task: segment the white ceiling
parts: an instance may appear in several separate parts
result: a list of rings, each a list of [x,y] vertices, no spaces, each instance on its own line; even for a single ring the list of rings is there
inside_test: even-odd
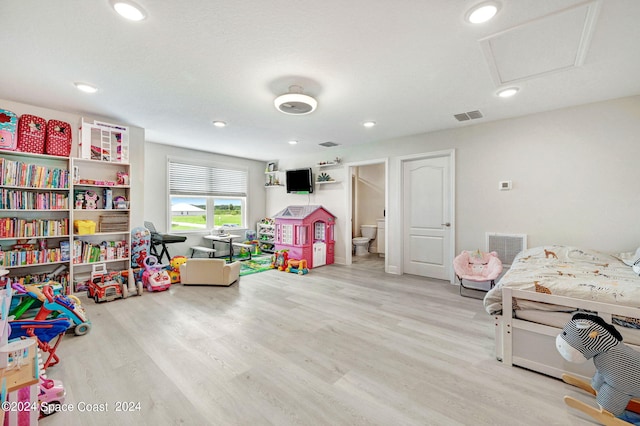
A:
[[[606,0],[600,2],[572,0],[500,0],[502,7],[494,21],[474,26],[463,21],[467,9],[481,0],[308,0],[180,1],[136,0],[147,10],[148,18],[138,24],[121,19],[110,7],[108,0],[5,0],[0,3],[2,54],[0,69],[0,98],[85,115],[111,117],[117,122],[145,128],[148,141],[261,160],[286,157],[300,153],[331,152],[317,144],[328,141],[348,146],[512,117],[596,101],[640,94],[640,0]],[[318,109],[308,116],[289,116],[276,111],[272,100],[296,84],[318,100]],[[503,99],[494,96],[500,82],[495,77],[499,67],[521,90],[515,98]],[[480,109],[485,118],[459,123],[452,115]],[[81,93],[72,84],[78,80],[98,85],[101,91],[92,95]],[[576,66],[564,66],[585,46]],[[214,119],[228,122],[227,128],[218,129],[211,124]],[[379,123],[368,130],[361,124],[368,119]],[[589,34],[588,10],[596,11]],[[301,143],[292,147],[286,143],[293,138]]]

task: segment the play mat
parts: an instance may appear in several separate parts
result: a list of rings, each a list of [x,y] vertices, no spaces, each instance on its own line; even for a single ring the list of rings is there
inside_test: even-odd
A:
[[[251,260],[242,260],[241,265],[240,275],[242,276],[256,273],[265,271],[271,269],[271,254],[265,254],[263,255],[253,255]]]

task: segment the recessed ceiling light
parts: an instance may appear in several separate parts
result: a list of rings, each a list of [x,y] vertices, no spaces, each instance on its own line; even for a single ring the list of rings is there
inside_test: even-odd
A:
[[[506,98],[514,96],[519,90],[519,88],[515,87],[512,87],[508,88],[502,89],[497,92],[497,96],[504,98]]]
[[[134,21],[140,21],[146,18],[146,14],[143,8],[132,1],[126,0],[110,0],[112,6],[116,11],[119,14],[126,19]]]
[[[364,127],[369,128],[373,127],[377,124],[376,123],[375,121],[367,121],[363,123],[363,125]]]
[[[476,24],[483,23],[488,21],[494,17],[497,13],[499,9],[499,3],[491,1],[493,2],[485,2],[477,5],[468,11],[465,17],[465,20],[471,23]]]
[[[222,121],[213,121],[213,125],[220,128],[224,127],[228,124],[226,122]]]
[[[98,90],[98,88],[94,86],[87,83],[77,82],[74,83],[74,84],[78,90],[82,91],[86,93],[96,93]]]
[[[287,142],[291,145],[295,145],[298,144],[298,141],[294,140],[291,140]]]

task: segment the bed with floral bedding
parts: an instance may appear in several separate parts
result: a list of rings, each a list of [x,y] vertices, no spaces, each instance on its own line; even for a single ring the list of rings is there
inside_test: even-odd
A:
[[[564,372],[569,372],[588,379],[593,374],[593,365],[568,364],[555,349],[555,338],[574,312],[579,311],[595,312],[620,330],[626,342],[640,349],[640,277],[632,267],[634,254],[630,253],[615,256],[590,249],[556,245],[527,249],[518,254],[507,272],[487,294],[484,299],[485,310],[495,317],[496,333],[496,356],[507,364],[517,365],[557,377]]]

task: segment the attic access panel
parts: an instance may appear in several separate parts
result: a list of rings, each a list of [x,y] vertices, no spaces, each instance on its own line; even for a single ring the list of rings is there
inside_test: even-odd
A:
[[[498,86],[538,77],[547,74],[570,69],[582,65],[587,54],[601,4],[601,0],[592,0],[529,21],[479,40],[494,82]]]

